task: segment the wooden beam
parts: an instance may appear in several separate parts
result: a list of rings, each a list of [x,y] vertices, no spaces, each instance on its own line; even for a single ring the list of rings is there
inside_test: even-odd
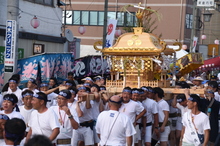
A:
[[[184,94],[184,90],[186,89],[169,88],[161,88],[163,89],[165,94]],[[117,93],[117,94],[122,92],[123,88],[111,87],[112,88],[108,88],[107,91],[111,93]],[[204,94],[204,89],[195,89],[197,90],[193,89],[190,89],[190,93],[193,94]]]

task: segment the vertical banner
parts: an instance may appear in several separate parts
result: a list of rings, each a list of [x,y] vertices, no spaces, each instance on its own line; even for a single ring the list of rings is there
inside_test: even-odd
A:
[[[195,52],[198,39],[198,37],[194,37],[193,40],[193,47],[192,52]]]
[[[106,46],[104,47],[108,47],[107,48],[112,46],[114,40],[115,32],[117,24],[117,20],[113,19],[109,19],[108,22],[107,32],[106,41]]]
[[[15,72],[15,68],[14,68],[16,61],[15,63],[16,51],[15,53],[16,49],[16,35],[17,35],[16,33],[17,25],[15,20],[7,20],[6,25],[6,41],[5,45],[6,43],[5,49],[6,47],[5,52],[5,62],[4,60],[5,68],[5,72]]]
[[[76,54],[76,38],[74,38],[72,42],[68,42],[68,52],[72,53],[72,54],[75,58]]]

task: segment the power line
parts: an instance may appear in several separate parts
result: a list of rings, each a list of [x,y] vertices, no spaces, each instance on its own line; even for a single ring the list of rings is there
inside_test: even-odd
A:
[[[94,3],[94,0],[88,5],[89,6],[85,9],[87,10],[83,10],[85,11],[88,10],[90,6]],[[74,21],[78,21],[79,20],[81,15],[80,16]],[[82,18],[85,14],[86,13],[82,13]],[[73,21],[73,23],[74,23],[74,22]]]

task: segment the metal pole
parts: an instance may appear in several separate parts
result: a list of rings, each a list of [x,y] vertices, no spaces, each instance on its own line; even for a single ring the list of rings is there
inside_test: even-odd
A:
[[[5,47],[5,54],[4,71],[5,71],[4,76],[4,83],[7,83],[9,79],[17,70],[17,64],[18,46],[18,26],[19,6],[19,0],[7,0],[7,16],[6,29],[6,33],[5,42],[6,40]]]
[[[174,52],[173,65],[174,63],[173,72],[172,85],[174,88],[176,84],[176,52]]]
[[[102,45],[103,49],[104,49],[106,42],[106,36],[107,32],[106,27],[107,29],[107,19],[108,5],[108,0],[105,0],[104,11],[104,20],[103,33],[103,47]]]
[[[197,0],[193,0],[193,17],[192,24],[191,37],[190,42],[191,40],[190,45],[190,52],[192,52],[193,46],[193,39],[195,35],[195,31],[196,27],[195,19],[197,15],[197,10],[196,6],[197,4]]]

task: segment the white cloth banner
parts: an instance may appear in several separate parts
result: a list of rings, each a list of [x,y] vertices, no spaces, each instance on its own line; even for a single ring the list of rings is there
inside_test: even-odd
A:
[[[5,67],[5,72],[15,72],[16,70],[15,66],[17,62],[15,61],[16,57],[17,45],[16,32],[17,34],[17,22],[14,20],[7,20],[6,25],[6,35],[5,39],[6,37],[5,43],[6,41],[5,46],[5,59],[4,63]]]
[[[197,0],[197,6],[200,7],[213,7],[214,5],[214,0]]]
[[[107,48],[112,46],[113,44],[115,33],[117,24],[117,20],[113,19],[108,19],[108,24],[107,31],[106,42],[105,47],[107,47]]]
[[[194,37],[193,40],[193,47],[192,52],[195,52],[198,39],[198,37]]]

